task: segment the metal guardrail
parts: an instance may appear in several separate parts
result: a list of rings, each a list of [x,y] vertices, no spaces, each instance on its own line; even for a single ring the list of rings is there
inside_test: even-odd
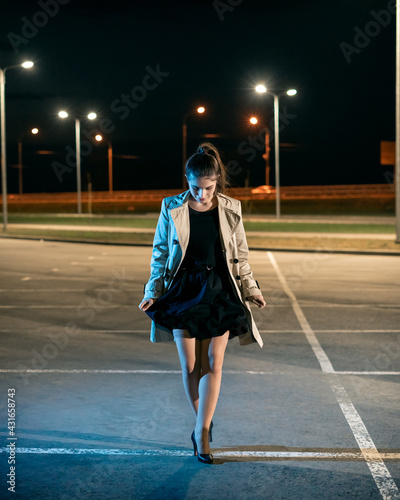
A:
[[[314,199],[341,199],[364,198],[395,198],[395,193],[393,185],[387,184],[369,184],[365,185],[341,185],[319,186],[281,186],[281,199],[289,200]],[[91,203],[117,203],[140,202],[160,202],[163,198],[180,193],[183,189],[173,190],[147,190],[135,191],[91,192]],[[50,204],[77,203],[77,194],[73,192],[66,193],[42,193],[8,194],[8,204]],[[231,188],[227,190],[227,195],[242,200],[274,200],[276,195],[273,187],[269,193],[252,193],[252,187],[246,188]],[[82,203],[88,203],[88,192],[82,192]]]

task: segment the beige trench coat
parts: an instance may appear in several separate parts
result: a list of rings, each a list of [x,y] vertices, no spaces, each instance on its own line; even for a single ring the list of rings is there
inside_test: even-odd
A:
[[[180,194],[163,199],[159,218],[153,242],[153,251],[150,265],[151,269],[150,278],[144,288],[144,299],[161,297],[168,289],[183,260],[189,241],[190,226],[188,202],[190,191],[188,190]],[[233,284],[239,298],[248,310],[248,322],[251,329],[239,336],[240,345],[246,345],[257,341],[262,348],[263,342],[253,317],[249,302],[246,298],[252,295],[262,294],[254,278],[248,262],[248,248],[242,218],[240,201],[217,192],[218,202],[218,210],[220,225],[220,236],[222,249]],[[150,338],[151,342],[173,341],[173,335],[169,330],[152,321]]]

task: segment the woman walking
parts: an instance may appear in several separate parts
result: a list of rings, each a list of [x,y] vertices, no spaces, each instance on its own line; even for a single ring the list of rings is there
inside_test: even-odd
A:
[[[257,341],[261,348],[263,343],[252,315],[249,301],[261,308],[266,304],[248,263],[248,248],[241,215],[241,202],[224,194],[227,182],[227,173],[217,149],[211,143],[203,143],[187,162],[185,174],[190,190],[162,200],[161,210],[154,238],[150,278],[144,289],[144,297],[139,306],[152,320],[151,342],[175,340],[182,369],[183,383],[190,405],[196,417],[196,425],[191,437],[195,454],[201,463],[214,463],[209,444],[212,439],[212,419],[219,396],[224,356],[228,340],[238,336],[241,346]]]

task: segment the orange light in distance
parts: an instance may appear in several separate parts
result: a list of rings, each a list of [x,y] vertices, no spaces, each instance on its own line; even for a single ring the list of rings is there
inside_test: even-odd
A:
[[[258,123],[258,119],[255,117],[251,117],[250,119],[250,123],[253,124],[253,125]]]
[[[205,112],[205,108],[201,106],[202,107],[197,108],[197,112],[200,113],[200,114]]]

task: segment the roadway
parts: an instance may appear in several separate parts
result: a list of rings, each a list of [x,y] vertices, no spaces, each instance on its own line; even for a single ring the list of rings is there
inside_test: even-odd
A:
[[[0,333],[2,340],[0,379],[0,410],[3,420],[1,435],[0,497],[4,498],[55,499],[223,499],[400,499],[400,474],[399,393],[400,371],[400,267],[396,256],[383,256],[251,251],[250,264],[270,306],[260,310],[253,306],[254,315],[264,341],[262,350],[256,344],[241,347],[235,339],[228,343],[221,393],[214,419],[214,439],[212,446],[216,464],[209,467],[198,463],[192,455],[190,437],[194,421],[184,394],[175,343],[150,344],[149,337],[150,320],[138,307],[149,272],[151,248],[24,240],[0,239]],[[16,494],[7,493],[8,443],[16,441]],[[11,440],[7,430],[7,390],[15,389],[16,411],[16,431]]]

